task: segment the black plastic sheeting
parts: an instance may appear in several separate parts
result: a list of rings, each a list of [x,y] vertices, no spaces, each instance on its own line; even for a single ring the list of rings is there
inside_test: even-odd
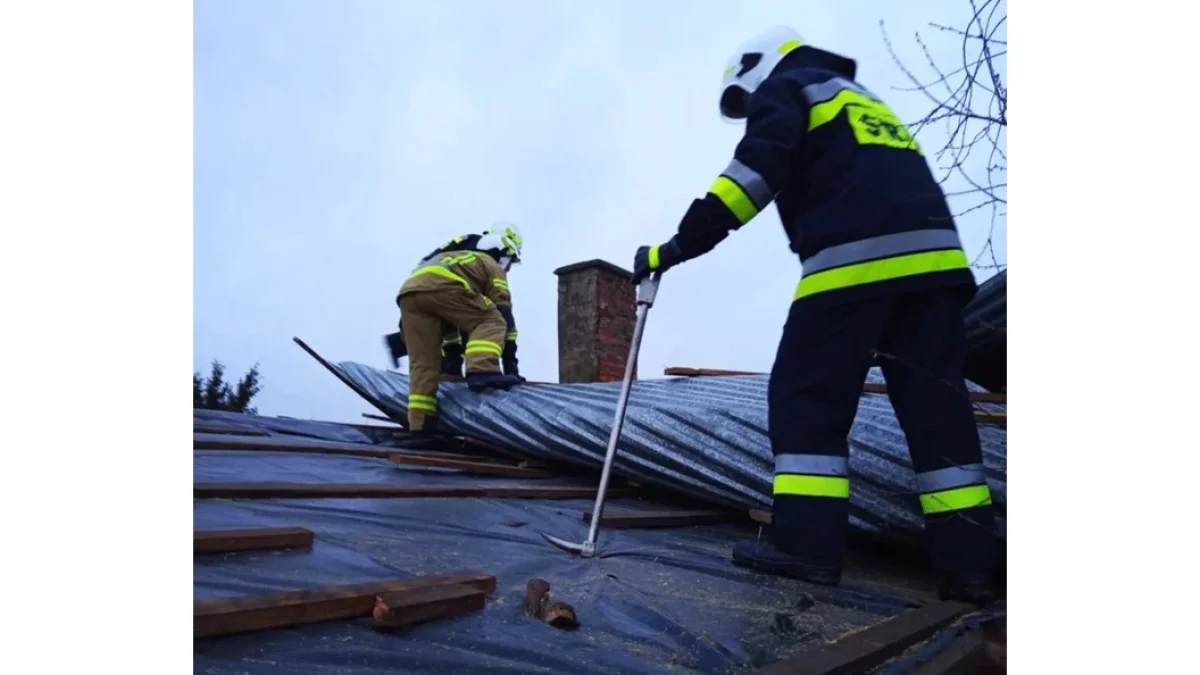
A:
[[[1006,386],[1007,374],[1007,316],[1006,312],[1007,270],[1003,270],[981,284],[976,295],[964,310],[964,322],[968,336],[968,352],[964,373],[965,377],[993,391],[999,391]]]
[[[194,598],[237,596],[468,570],[483,571],[498,576],[498,589],[481,613],[420,625],[399,634],[378,634],[369,627],[369,619],[330,622],[194,641],[194,671],[205,673],[569,673],[739,673],[816,647],[848,631],[872,624],[914,605],[902,595],[853,588],[829,589],[747,572],[730,564],[731,545],[757,532],[749,526],[712,526],[655,530],[602,530],[599,558],[581,559],[549,546],[538,531],[581,540],[586,536],[580,513],[590,510],[591,502],[447,498],[435,499],[195,500],[195,529],[302,526],[317,533],[312,550],[246,552],[194,558]],[[251,451],[194,451],[195,481],[396,482],[480,482],[480,478],[399,468],[381,459]],[[577,631],[560,631],[523,615],[525,583],[536,576],[550,581],[554,599],[574,605],[582,625]],[[636,509],[640,503],[616,499],[608,509]]]
[[[234,412],[199,409],[193,409],[193,424],[216,429],[264,431],[272,435],[297,436],[337,442],[358,443],[374,443],[373,439],[361,431],[347,425],[290,418],[249,415]]]
[[[767,434],[767,375],[639,380],[633,386],[613,472],[711,503],[747,508],[769,508],[772,500],[773,460]],[[443,383],[439,391],[440,421],[453,431],[517,451],[595,469],[603,462],[621,383],[524,385],[505,392],[472,393],[464,384]],[[873,536],[917,547],[922,541],[923,519],[906,442],[886,394],[863,394],[850,436],[851,529]],[[372,403],[401,417],[406,414],[408,376],[344,361],[332,367],[376,399]],[[984,463],[1002,538],[1006,531],[1006,429],[995,426],[980,426]],[[879,367],[870,371],[869,382],[884,383]],[[1005,410],[1002,405],[976,404],[980,410]],[[977,384],[966,382],[971,391],[981,391]]]

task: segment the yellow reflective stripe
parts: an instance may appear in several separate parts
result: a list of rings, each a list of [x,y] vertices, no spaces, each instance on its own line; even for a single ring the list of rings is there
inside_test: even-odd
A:
[[[465,354],[482,353],[491,353],[500,356],[503,352],[502,346],[493,342],[484,340],[471,340],[467,342]]]
[[[462,344],[462,339],[460,335],[453,335],[455,336],[445,337],[442,342],[443,345],[456,344]]]
[[[483,295],[483,299],[485,306],[490,307],[494,305],[493,301],[489,298]]]
[[[469,282],[465,279],[455,274],[441,265],[431,265],[418,269],[407,278],[410,279],[429,274],[440,276],[460,283],[469,290],[471,289]]]
[[[804,475],[780,474],[774,477],[774,486],[773,491],[775,495],[790,495],[841,498],[848,498],[850,493],[850,483],[847,477],[839,477]]]
[[[924,515],[960,510],[980,506],[992,505],[989,487],[985,485],[975,485],[920,495],[920,501]]]
[[[500,288],[505,290],[509,290],[509,286],[507,281],[499,278],[493,279],[493,284],[495,287]]]
[[[415,394],[409,394],[408,399],[408,408],[416,410],[420,410],[428,412],[437,412],[437,404],[436,397],[427,395]]]
[[[755,217],[759,211],[752,200],[738,184],[725,176],[719,176],[708,191],[719,199],[733,214],[741,224],[745,224]]]
[[[811,108],[809,126],[810,131],[832,121],[848,105],[854,104],[868,106],[878,105],[878,102],[863,94],[849,89],[844,89],[831,99],[818,104]]]
[[[913,275],[970,268],[965,252],[960,249],[918,253],[865,262],[819,272],[802,278],[796,289],[793,300],[827,291],[884,281]]]
[[[799,47],[803,45],[800,40],[793,39],[786,42],[777,49],[780,54],[786,54]]]
[[[506,336],[506,340],[515,342],[518,338],[518,332],[514,330],[507,333]]]
[[[651,247],[648,253],[648,263],[651,270],[655,270],[659,268],[661,263],[660,260],[660,245],[656,245]]]

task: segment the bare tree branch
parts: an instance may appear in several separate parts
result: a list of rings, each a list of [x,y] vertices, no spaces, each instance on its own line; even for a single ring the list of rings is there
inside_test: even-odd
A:
[[[993,239],[998,225],[1006,215],[1006,168],[1005,135],[1007,124],[1007,92],[1005,73],[1006,41],[996,38],[1007,22],[1006,0],[964,0],[970,9],[969,17],[960,28],[930,22],[929,27],[958,41],[961,62],[951,69],[938,62],[926,41],[919,32],[913,37],[932,76],[918,76],[899,56],[881,20],[881,32],[892,60],[912,85],[894,90],[922,94],[931,106],[926,114],[909,125],[914,135],[929,127],[944,129],[947,141],[928,155],[938,175],[939,181],[955,208],[955,218],[986,209],[990,217],[988,239],[971,263],[977,269],[1005,269],[1006,263],[997,260]],[[952,181],[955,189],[946,189]]]

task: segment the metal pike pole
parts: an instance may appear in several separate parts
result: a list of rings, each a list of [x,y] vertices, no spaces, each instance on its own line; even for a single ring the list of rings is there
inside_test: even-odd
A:
[[[656,273],[639,284],[637,292],[637,304],[635,328],[616,410],[614,422],[608,444],[587,538],[583,543],[575,543],[541,533],[548,542],[568,552],[576,553],[585,558],[595,557],[599,527],[608,485],[622,428],[647,315],[654,302],[661,277],[661,273]]]

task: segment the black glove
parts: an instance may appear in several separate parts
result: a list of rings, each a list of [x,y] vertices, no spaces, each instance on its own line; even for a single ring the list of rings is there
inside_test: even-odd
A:
[[[518,377],[523,382],[526,380],[519,375],[518,359],[516,355],[517,347],[516,342],[512,340],[506,340],[501,359],[502,365],[502,370],[504,374]]]
[[[396,332],[385,336],[384,340],[387,348],[394,368],[399,368],[399,359],[407,355],[407,349],[402,332]]]
[[[684,261],[684,256],[673,238],[664,244],[657,246],[643,246],[638,248],[634,260],[634,268],[631,278],[631,282],[636,285],[648,277],[654,272],[664,272],[668,269]]]

